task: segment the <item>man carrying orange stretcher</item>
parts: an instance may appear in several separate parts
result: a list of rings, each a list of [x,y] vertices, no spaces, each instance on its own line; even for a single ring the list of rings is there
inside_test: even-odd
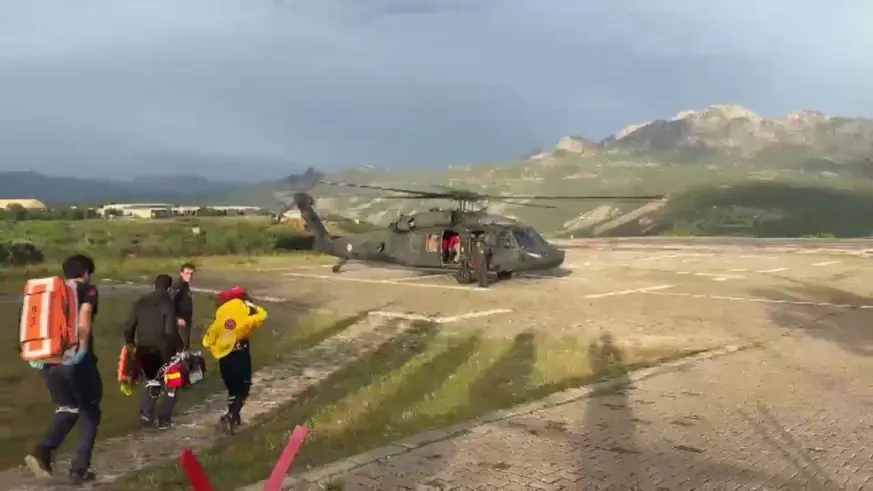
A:
[[[221,292],[218,296],[215,316],[202,341],[204,347],[208,348],[214,357],[218,360],[220,372],[228,393],[226,413],[220,417],[219,425],[227,434],[232,434],[241,423],[240,413],[250,393],[252,373],[252,363],[250,347],[250,339],[254,330],[262,326],[267,317],[267,312],[250,301],[247,291],[240,286]]]

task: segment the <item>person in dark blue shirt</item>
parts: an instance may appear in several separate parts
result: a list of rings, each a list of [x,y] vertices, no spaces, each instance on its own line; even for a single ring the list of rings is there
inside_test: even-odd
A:
[[[52,456],[76,424],[80,424],[79,441],[69,474],[71,482],[75,484],[93,481],[96,477],[90,468],[93,451],[102,414],[101,407],[103,387],[94,352],[94,337],[92,326],[99,309],[99,297],[97,289],[90,281],[95,269],[94,261],[86,255],[72,255],[62,264],[65,279],[75,282],[80,309],[79,316],[79,345],[74,355],[66,359],[62,363],[46,364],[41,367],[51,397],[56,406],[55,416],[42,440],[25,459],[26,464],[37,477],[50,477],[52,473]]]

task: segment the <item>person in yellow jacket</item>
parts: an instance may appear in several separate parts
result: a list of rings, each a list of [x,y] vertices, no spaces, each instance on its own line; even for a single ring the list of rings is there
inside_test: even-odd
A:
[[[218,360],[220,373],[227,390],[227,410],[218,423],[225,432],[232,433],[241,423],[240,413],[249,395],[251,386],[252,368],[250,341],[253,331],[263,325],[268,316],[265,310],[250,301],[245,289],[237,287],[221,292],[218,297],[218,305],[213,322],[207,330],[203,340],[203,346],[209,349],[213,356]]]

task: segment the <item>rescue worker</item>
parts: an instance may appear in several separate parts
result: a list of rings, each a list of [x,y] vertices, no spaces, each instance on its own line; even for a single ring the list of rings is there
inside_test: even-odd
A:
[[[250,393],[252,372],[250,341],[253,331],[261,326],[267,318],[267,312],[250,301],[245,289],[237,287],[220,293],[217,300],[218,307],[215,314],[215,319],[208,329],[203,339],[203,346],[209,348],[214,357],[218,359],[220,373],[227,390],[227,411],[220,419],[218,424],[225,432],[232,434],[241,423],[241,411]]]
[[[101,406],[103,387],[94,350],[93,322],[98,312],[99,299],[97,288],[90,282],[95,269],[94,260],[84,255],[73,255],[66,259],[62,266],[65,279],[74,281],[80,308],[78,318],[79,343],[75,352],[58,363],[30,363],[36,368],[41,369],[53,402],[56,406],[54,418],[42,440],[25,459],[25,464],[37,477],[48,478],[52,476],[52,454],[60,447],[71,430],[79,423],[79,441],[69,474],[70,481],[75,484],[93,481],[96,477],[90,468],[93,451],[102,415]]]
[[[134,353],[138,364],[146,380],[140,402],[140,420],[143,427],[153,427],[157,416],[157,428],[166,430],[171,426],[173,412],[178,398],[175,390],[164,390],[163,382],[158,375],[162,366],[170,361],[176,353],[182,353],[184,359],[188,349],[177,322],[177,317],[174,303],[169,293],[173,280],[169,275],[161,274],[154,278],[154,290],[144,295],[134,303],[125,326],[124,335],[128,349]],[[155,407],[162,394],[165,397],[155,414]]]
[[[184,342],[187,347],[190,343],[190,333],[193,326],[193,301],[191,287],[196,271],[195,265],[191,263],[185,263],[180,267],[179,275],[173,283],[170,294],[174,302],[178,325]]]

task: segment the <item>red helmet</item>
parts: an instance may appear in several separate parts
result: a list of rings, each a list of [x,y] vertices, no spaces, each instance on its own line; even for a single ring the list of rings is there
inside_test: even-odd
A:
[[[230,289],[222,291],[218,294],[219,305],[222,305],[233,299],[243,299],[247,298],[248,294],[245,288],[240,286],[237,286]]]

